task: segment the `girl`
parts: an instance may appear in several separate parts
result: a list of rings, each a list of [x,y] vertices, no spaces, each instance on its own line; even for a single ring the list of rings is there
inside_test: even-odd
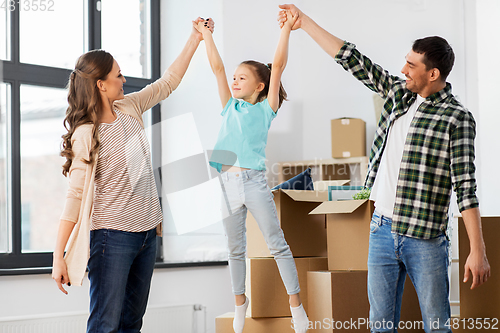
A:
[[[287,291],[296,332],[307,332],[308,318],[302,306],[299,294],[300,289],[294,259],[280,227],[274,202],[265,177],[265,151],[269,126],[286,96],[280,80],[287,61],[290,30],[296,19],[287,11],[288,19],[282,28],[278,45],[272,65],[267,65],[254,61],[245,61],[238,66],[233,76],[232,93],[227,80],[223,63],[217,50],[210,29],[210,20],[198,23],[197,29],[203,34],[211,67],[216,77],[220,99],[224,108],[222,112],[223,122],[210,162],[221,174],[225,201],[222,208],[227,214],[223,222],[228,241],[229,265],[233,290],[235,297],[235,314],[233,325],[235,333],[243,332],[245,316],[249,301],[245,294],[245,256],[246,248],[245,221],[248,208],[256,219],[263,234],[268,246],[276,261],[283,281]]]
[[[63,174],[69,177],[69,189],[65,206],[60,222],[56,246],[53,256],[53,269],[52,276],[61,291],[66,294],[63,284],[81,285],[88,263],[90,286],[90,313],[86,332],[140,332],[149,294],[150,283],[156,258],[156,235],[161,235],[162,214],[154,180],[149,148],[144,129],[142,114],[167,97],[177,87],[186,71],[192,57],[203,37],[195,28],[196,24],[204,19],[198,18],[193,24],[192,32],[182,52],[161,78],[138,92],[124,95],[123,85],[126,81],[117,63],[110,54],[102,50],[96,50],[83,54],[78,60],[69,80],[68,107],[65,123],[68,133],[63,136],[63,149],[61,153],[67,160],[63,167]],[[71,234],[72,240],[64,257],[64,250]]]

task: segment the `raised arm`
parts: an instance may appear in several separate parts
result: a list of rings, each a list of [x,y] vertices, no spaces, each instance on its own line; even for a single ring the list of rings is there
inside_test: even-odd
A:
[[[169,67],[167,71],[173,72],[182,78],[186,72],[190,62],[201,40],[203,40],[203,36],[196,28],[197,24],[201,22],[205,22],[202,18],[198,17],[193,23],[193,27],[192,32],[183,50],[175,60]],[[213,21],[211,21],[207,28],[210,32],[210,28],[213,32]]]
[[[285,4],[283,5],[279,5],[279,8],[291,12],[292,16],[297,18],[292,27],[292,31],[301,28],[309,34],[317,43],[320,47],[332,57],[335,57],[345,42],[341,39],[331,34],[320,26],[313,20],[302,12],[294,4]],[[278,16],[278,20],[281,26],[283,26],[287,19],[286,15],[281,11]]]
[[[227,79],[225,70],[224,65],[213,39],[212,31],[209,30],[211,19],[208,19],[204,22],[199,22],[196,27],[201,33],[205,42],[208,59],[212,70],[216,77],[218,88],[219,96],[221,101],[222,107],[225,107],[227,103],[231,97],[231,91]]]
[[[191,23],[193,25],[191,33],[182,51],[161,77],[154,82],[148,85],[139,91],[127,94],[124,99],[115,101],[114,106],[121,110],[134,110],[139,117],[146,111],[165,99],[177,88],[186,72],[190,62],[200,42],[203,38],[202,34],[194,28],[200,22],[204,22],[203,18],[198,18]],[[208,28],[213,30],[213,21]]]
[[[297,17],[292,15],[291,11],[283,11],[287,17],[287,21],[282,26],[279,40],[271,68],[271,72],[268,95],[267,97],[270,106],[274,112],[277,112],[279,105],[279,93],[282,74],[286,66],[288,58],[289,40],[291,30],[297,18]]]
[[[348,43],[329,33],[310,18],[293,5],[280,5],[279,7],[291,12],[297,19],[292,27],[292,30],[302,28],[319,44],[321,48],[333,58],[346,70],[352,74],[367,87],[378,94],[385,99],[393,86],[398,83],[404,84],[404,80],[392,75],[381,67],[362,54],[356,49],[354,44]],[[280,26],[284,26],[288,18],[280,12],[278,19]]]

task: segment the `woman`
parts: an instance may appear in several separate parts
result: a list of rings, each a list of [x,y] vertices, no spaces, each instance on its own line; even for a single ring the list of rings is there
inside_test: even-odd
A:
[[[177,87],[185,73],[192,57],[203,37],[194,27],[203,19],[199,18],[193,22],[192,32],[182,52],[160,79],[138,92],[124,95],[123,86],[125,80],[117,63],[110,54],[102,50],[96,50],[83,54],[78,60],[69,82],[68,107],[65,123],[68,133],[63,136],[63,149],[61,153],[67,160],[63,167],[63,174],[69,177],[69,189],[64,210],[61,218],[54,256],[52,276],[61,291],[66,294],[63,284],[81,285],[88,264],[90,285],[90,314],[86,332],[140,332],[143,316],[145,312],[156,255],[156,234],[161,235],[162,216],[152,170],[149,146],[145,135],[142,114],[167,97]],[[72,238],[64,258],[64,250],[71,234]],[[213,31],[213,23],[209,26]]]

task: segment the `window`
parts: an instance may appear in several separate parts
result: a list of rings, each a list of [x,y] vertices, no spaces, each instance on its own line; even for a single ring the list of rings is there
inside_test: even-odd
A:
[[[51,266],[59,219],[63,209],[68,183],[61,173],[64,160],[59,154],[61,145],[61,135],[66,132],[62,124],[67,106],[67,82],[78,56],[91,49],[104,48],[116,57],[127,80],[124,87],[126,94],[138,90],[160,77],[159,54],[159,0],[134,0],[133,5],[123,6],[121,1],[74,0],[53,2],[52,7],[22,8],[24,2],[0,9],[0,270],[0,274],[18,274],[17,268],[30,268],[32,272],[40,272],[35,268],[43,268]],[[152,125],[160,120],[158,108],[156,112],[148,112],[144,123]],[[157,149],[153,140],[152,149]]]
[[[9,197],[8,192],[8,186],[7,182],[8,178],[8,144],[7,146],[8,138],[8,121],[7,116],[9,115],[10,111],[8,96],[10,96],[10,86],[4,83],[0,83],[0,253],[6,253],[10,251],[10,223],[8,222],[10,218],[8,210],[10,206],[8,200]]]
[[[85,35],[84,30],[84,18],[83,11],[85,0],[72,0],[70,1],[55,1],[50,10],[21,10],[20,13],[19,39],[20,45],[20,62],[23,63],[70,69],[73,69],[77,58],[88,49],[85,45],[84,40]],[[74,15],[77,13],[82,13],[82,15]],[[30,2],[28,2],[21,7],[24,7]]]
[[[5,36],[4,42],[0,42],[0,60],[10,60],[10,48],[9,50],[10,42],[10,14],[8,11],[4,10],[0,10],[0,36]]]
[[[111,23],[102,25],[102,48],[106,50],[112,54],[122,68],[126,69],[126,73],[130,76],[144,78],[151,78],[151,41],[150,34],[151,28],[150,19],[151,15],[150,8],[146,0],[127,0],[127,6],[123,5],[123,0],[107,0],[102,2],[102,22],[109,22]]]
[[[54,247],[56,239],[60,215],[63,209],[68,185],[67,179],[61,176],[61,167],[65,159],[59,155],[62,135],[66,132],[63,125],[67,103],[67,93],[65,89],[57,88],[51,88],[21,84],[20,89],[20,138],[21,220],[22,252],[50,252]]]

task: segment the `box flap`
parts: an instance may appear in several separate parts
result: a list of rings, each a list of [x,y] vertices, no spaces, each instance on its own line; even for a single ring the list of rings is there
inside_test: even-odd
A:
[[[321,191],[301,190],[281,190],[282,192],[286,194],[295,201],[319,202],[323,202],[328,201],[328,192],[326,191]]]
[[[329,214],[348,213],[352,213],[369,200],[346,200],[344,201],[333,201],[325,202],[321,204],[316,208],[308,214]]]

